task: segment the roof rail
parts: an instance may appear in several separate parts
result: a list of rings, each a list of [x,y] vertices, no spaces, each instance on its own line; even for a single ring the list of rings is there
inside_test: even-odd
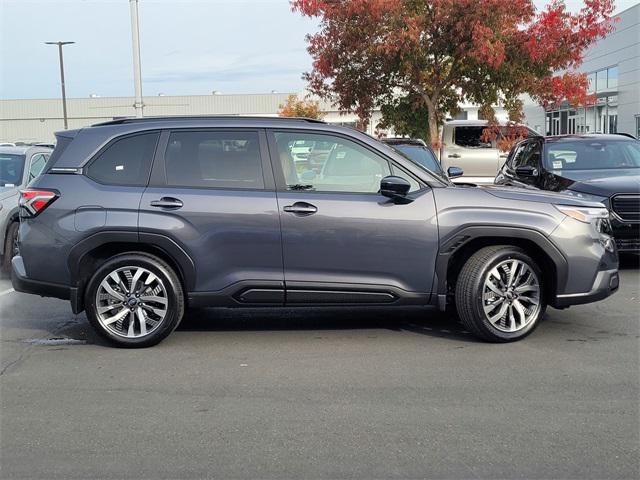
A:
[[[324,124],[325,122],[321,120],[304,117],[279,117],[257,116],[223,115],[187,115],[183,116],[178,115],[174,116],[161,116],[139,117],[115,117],[113,120],[94,124],[91,126],[102,126],[149,122],[168,121],[209,120],[220,120],[239,119],[256,120],[297,121],[313,123],[320,123]]]
[[[637,140],[637,138],[633,135],[629,133],[620,132],[616,132],[615,134],[631,138],[632,139]]]

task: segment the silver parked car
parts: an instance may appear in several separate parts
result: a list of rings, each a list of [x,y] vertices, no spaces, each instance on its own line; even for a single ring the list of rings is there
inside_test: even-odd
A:
[[[0,146],[0,252],[2,273],[10,273],[11,259],[15,253],[15,246],[19,223],[18,212],[19,189],[27,185],[30,181],[41,173],[52,152],[52,148],[41,146]]]
[[[492,184],[496,175],[508,156],[508,152],[501,152],[497,147],[497,141],[487,142],[482,141],[483,130],[487,128],[488,122],[483,120],[454,120],[443,124],[442,145],[440,152],[440,159],[443,170],[447,171],[450,166],[460,167],[465,172],[463,176],[456,180],[465,183]],[[540,135],[536,132],[526,127],[528,133],[527,138]]]

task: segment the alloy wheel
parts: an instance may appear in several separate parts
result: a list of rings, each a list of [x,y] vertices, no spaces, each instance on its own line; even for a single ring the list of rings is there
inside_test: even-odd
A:
[[[510,259],[501,262],[489,271],[483,284],[482,299],[484,312],[491,325],[500,331],[512,333],[520,331],[530,325],[537,317],[540,311],[540,297],[541,289],[538,277],[532,268],[522,260]]]
[[[162,280],[156,275],[147,269],[136,266],[125,266],[117,269],[108,274],[101,282],[96,293],[96,312],[98,321],[108,331],[116,335],[127,338],[138,338],[148,335],[159,327],[167,315],[168,311],[168,302],[167,291]]]

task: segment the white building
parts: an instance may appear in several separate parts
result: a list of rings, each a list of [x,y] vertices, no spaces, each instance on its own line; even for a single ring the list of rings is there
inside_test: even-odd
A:
[[[144,98],[144,116],[181,115],[209,115],[276,116],[280,108],[284,104],[291,93],[239,94],[226,95],[216,92],[215,94],[194,96],[171,96],[163,95]],[[18,142],[54,141],[54,132],[64,129],[61,100],[57,99],[36,99],[34,100],[0,100],[0,141]],[[74,129],[124,116],[135,116],[134,97],[100,97],[92,96],[88,98],[75,98],[67,99],[68,125],[70,129]],[[330,123],[355,126],[357,118],[354,114],[341,112],[324,101],[320,106],[324,114],[323,120]],[[380,119],[380,112],[375,112],[367,131],[373,135],[375,126]],[[297,94],[301,99],[304,94]]]

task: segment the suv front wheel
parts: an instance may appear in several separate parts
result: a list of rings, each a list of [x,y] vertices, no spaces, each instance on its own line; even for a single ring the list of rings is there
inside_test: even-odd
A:
[[[455,301],[459,316],[466,328],[481,338],[495,342],[506,342],[521,339],[533,331],[544,313],[546,306],[541,272],[535,262],[523,249],[513,246],[503,245],[482,248],[470,257],[461,270],[455,289]]]
[[[184,313],[184,296],[180,281],[173,269],[158,257],[141,252],[121,254],[113,257],[99,267],[89,282],[85,294],[85,305],[89,321],[100,335],[118,346],[125,347],[146,347],[155,345],[168,336],[178,325]]]

